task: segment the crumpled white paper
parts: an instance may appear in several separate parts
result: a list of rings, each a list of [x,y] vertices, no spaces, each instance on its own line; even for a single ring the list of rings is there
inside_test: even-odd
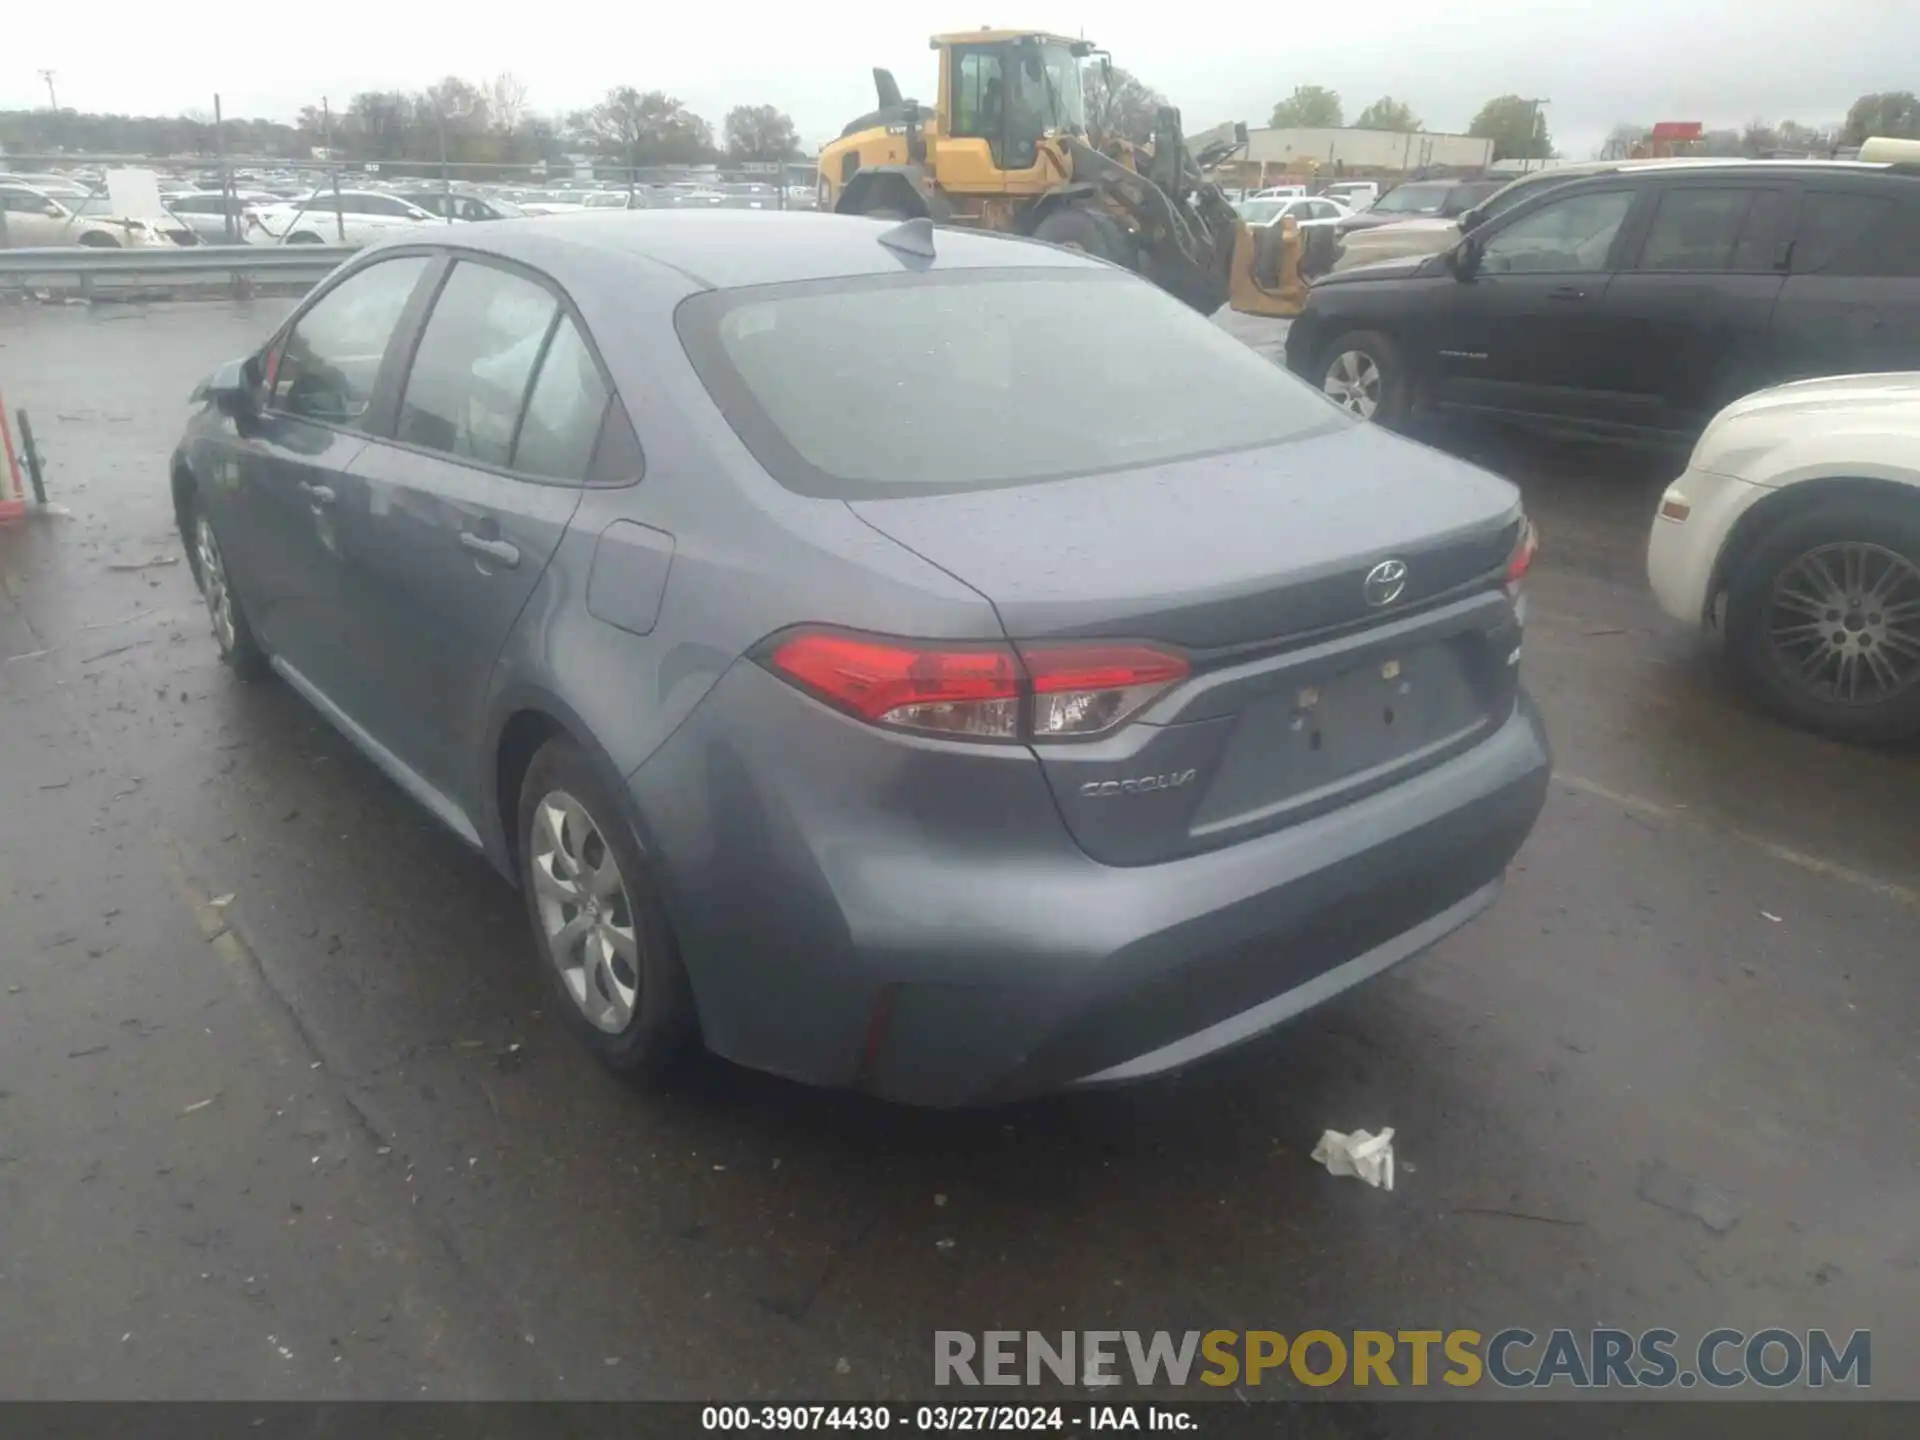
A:
[[[1355,1176],[1371,1186],[1392,1191],[1394,1183],[1393,1129],[1389,1127],[1375,1135],[1362,1128],[1349,1134],[1331,1130],[1325,1131],[1311,1154],[1311,1159],[1322,1164],[1334,1176]]]

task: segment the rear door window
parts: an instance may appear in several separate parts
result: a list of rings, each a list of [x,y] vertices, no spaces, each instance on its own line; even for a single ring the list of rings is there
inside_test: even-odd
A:
[[[1664,189],[1660,194],[1636,268],[1644,272],[1756,272],[1774,269],[1775,240],[1786,201],[1786,192],[1755,187],[1715,186]]]
[[[510,466],[519,473],[564,481],[586,480],[609,399],[609,390],[588,347],[571,318],[562,315],[547,347],[528,400]]]
[[[396,429],[396,439],[503,469],[510,464],[516,430],[534,371],[559,308],[555,295],[528,277],[493,266],[463,260],[454,266],[437,297],[409,369]]]
[[[1792,273],[1834,276],[1920,276],[1920,204],[1859,192],[1809,190],[1804,195],[1791,254]]]
[[[337,425],[359,427],[367,412],[380,366],[407,304],[430,263],[427,256],[403,256],[368,265],[339,282],[298,318],[284,343],[272,355],[267,379],[270,406],[283,413]]]

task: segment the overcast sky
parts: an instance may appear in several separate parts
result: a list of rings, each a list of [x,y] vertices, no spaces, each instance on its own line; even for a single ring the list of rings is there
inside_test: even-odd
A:
[[[530,106],[544,112],[580,108],[617,83],[669,90],[716,124],[734,103],[772,103],[791,114],[810,148],[871,105],[870,66],[892,67],[906,93],[933,102],[935,61],[925,45],[929,30],[989,22],[1084,33],[1180,106],[1190,131],[1233,118],[1263,124],[1274,101],[1302,83],[1338,90],[1350,116],[1382,93],[1408,100],[1429,130],[1463,130],[1481,101],[1505,91],[1549,99],[1548,122],[1563,154],[1587,156],[1615,122],[1669,119],[1733,125],[1755,118],[1836,121],[1861,92],[1920,87],[1920,0],[1369,0],[1365,4],[1248,5],[1194,12],[1146,0],[1017,0],[952,8],[882,0],[838,0],[835,4],[685,4],[663,14],[645,6],[550,7],[494,0],[338,0],[299,9],[242,7],[192,14],[144,0],[91,0],[80,6],[25,0],[10,6],[0,44],[0,109],[47,104],[38,68],[53,68],[62,107],[154,115],[209,108],[216,89],[228,114],[289,119],[325,94],[337,108],[359,89],[417,89],[450,72],[476,79],[509,69],[527,86]]]

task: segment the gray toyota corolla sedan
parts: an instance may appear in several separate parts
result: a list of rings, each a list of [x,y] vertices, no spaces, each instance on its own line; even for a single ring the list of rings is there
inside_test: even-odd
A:
[[[943,1106],[1154,1075],[1241,1042],[1416,953],[1489,906],[1542,804],[1550,762],[1539,718],[1518,683],[1522,585],[1534,542],[1514,489],[1491,475],[1360,422],[1143,280],[1081,254],[1026,241],[838,216],[623,211],[436,231],[370,247],[316,288],[264,348],[209,378],[171,467],[178,519],[225,658],[242,676],[277,671],[407,792],[523,888],[539,955],[585,1039],[617,1071],[654,1075],[690,1043],[795,1079]]]

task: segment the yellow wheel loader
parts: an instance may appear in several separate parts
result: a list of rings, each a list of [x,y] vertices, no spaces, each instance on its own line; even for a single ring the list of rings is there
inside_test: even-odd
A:
[[[1280,226],[1248,227],[1204,171],[1246,142],[1245,126],[1225,126],[1188,142],[1175,109],[1161,108],[1147,146],[1089,130],[1081,81],[1083,60],[1097,52],[1091,43],[1037,31],[980,30],[932,37],[931,46],[940,56],[937,101],[930,111],[902,94],[890,71],[874,69],[879,108],[851,123],[821,152],[818,206],[822,211],[991,229],[1074,247],[1137,271],[1205,314],[1227,303],[1246,313],[1291,317],[1304,303],[1299,230],[1289,218]]]

